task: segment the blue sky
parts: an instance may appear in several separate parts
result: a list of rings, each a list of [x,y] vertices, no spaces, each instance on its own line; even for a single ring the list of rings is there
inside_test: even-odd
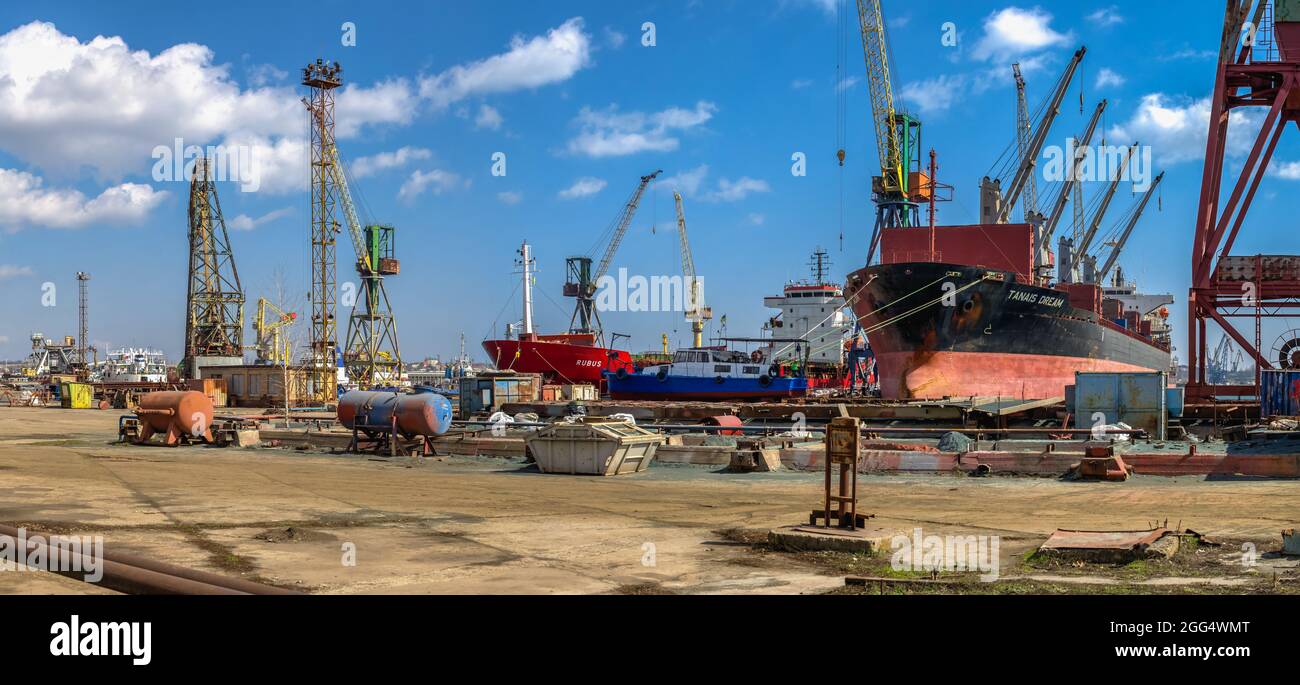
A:
[[[454,354],[461,332],[481,360],[478,342],[519,317],[512,253],[527,238],[538,260],[537,328],[557,332],[567,327],[572,303],[560,295],[564,257],[589,252],[641,175],[662,168],[668,180],[645,199],[615,265],[645,275],[680,273],[671,188],[683,190],[695,260],[716,315],[727,314],[730,335],[755,335],[770,314],[761,301],[804,273],[808,254],[819,244],[830,250],[837,278],[860,266],[873,219],[867,189],[875,158],[860,41],[852,32],[845,65],[837,65],[835,0],[667,1],[657,2],[427,2],[144,3],[133,12],[107,2],[7,3],[0,9],[0,288],[0,358],[23,357],[32,331],[58,336],[76,332],[75,271],[92,272],[91,338],[101,348],[150,344],[178,358],[184,333],[186,184],[153,179],[154,146],[241,144],[258,154],[262,183],[255,193],[225,182],[218,189],[249,306],[282,284],[300,311],[307,291],[309,198],[305,189],[307,116],[300,103],[299,69],[319,56],[343,63],[346,88],[339,96],[340,149],[371,219],[397,225],[402,274],[389,282],[405,359]],[[1150,207],[1122,262],[1144,290],[1174,293],[1175,345],[1183,349],[1188,260],[1222,4],[1187,2],[1175,15],[1152,3],[885,2],[901,104],[925,121],[924,145],[938,150],[941,180],[956,185],[956,202],[941,206],[941,223],[972,223],[978,211],[977,184],[1015,134],[1011,61],[1023,63],[1033,104],[1043,98],[1078,45],[1090,49],[1048,143],[1082,130],[1079,90],[1089,113],[1099,96],[1111,99],[1105,123],[1108,141],[1148,143],[1166,177],[1158,208]],[[1300,175],[1294,142],[1284,140],[1236,253],[1289,252],[1284,206]],[[607,330],[631,334],[634,351],[657,348],[661,331],[684,344],[690,334],[679,313],[614,313],[604,315]],[[837,168],[837,88],[845,88],[848,164]],[[351,247],[339,242],[339,280],[350,277]],[[58,286],[57,307],[41,306],[42,283]],[[807,176],[790,174],[792,153],[808,158]],[[1125,186],[1116,200],[1115,218],[1136,199]],[[941,44],[945,21],[958,28],[956,47]],[[495,152],[506,153],[507,175],[491,175]],[[341,45],[345,21],[356,26],[356,46]],[[642,45],[644,22],[655,24],[655,46]]]

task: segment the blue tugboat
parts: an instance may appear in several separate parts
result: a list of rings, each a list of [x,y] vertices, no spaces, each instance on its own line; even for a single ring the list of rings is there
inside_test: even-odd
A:
[[[776,399],[805,396],[808,388],[807,379],[800,375],[792,375],[784,366],[763,364],[757,355],[751,356],[741,352],[701,348],[676,350],[671,363],[650,366],[634,372],[623,370],[605,373],[609,395],[616,400],[744,400]]]

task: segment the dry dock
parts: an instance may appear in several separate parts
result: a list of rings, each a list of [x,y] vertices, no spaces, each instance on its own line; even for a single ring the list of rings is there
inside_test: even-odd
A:
[[[518,458],[458,457],[380,459],[285,449],[160,448],[113,445],[117,418],[114,412],[0,408],[0,521],[33,529],[102,534],[115,548],[163,561],[318,593],[397,593],[822,592],[844,587],[845,568],[807,555],[768,554],[750,544],[769,529],[802,521],[822,491],[819,473],[724,474],[715,467],[656,465],[644,473],[612,478],[544,476]],[[1003,568],[1032,576],[1018,561],[1056,529],[1131,529],[1162,519],[1238,546],[1255,540],[1261,553],[1277,545],[1279,530],[1294,525],[1300,481],[1137,477],[1125,483],[1082,483],[1043,478],[978,478],[931,475],[872,475],[859,480],[860,511],[874,512],[880,526],[939,534],[1002,535]],[[1220,589],[1247,591],[1280,572],[1281,592],[1297,588],[1295,563],[1277,559],[1265,572],[1241,573],[1228,563],[1208,575]],[[98,588],[42,573],[0,573],[0,593],[101,592]],[[343,563],[345,542],[355,545],[355,566]],[[1209,582],[1204,573],[1168,584]]]

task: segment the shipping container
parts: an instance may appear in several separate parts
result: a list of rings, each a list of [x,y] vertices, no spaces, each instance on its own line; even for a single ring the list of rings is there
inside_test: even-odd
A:
[[[65,382],[60,384],[60,399],[62,408],[81,409],[88,409],[94,407],[94,394],[92,385],[83,383]]]
[[[1075,403],[1079,427],[1124,423],[1136,429],[1144,429],[1153,440],[1166,440],[1168,417],[1167,373],[1162,372],[1076,372]]]
[[[1300,370],[1285,370],[1267,369],[1261,371],[1260,382],[1261,418],[1280,417],[1300,417]]]
[[[534,402],[538,401],[541,395],[542,377],[538,374],[485,374],[476,376],[460,378],[460,385],[458,414],[460,418],[467,418],[476,414],[497,412],[504,404]]]

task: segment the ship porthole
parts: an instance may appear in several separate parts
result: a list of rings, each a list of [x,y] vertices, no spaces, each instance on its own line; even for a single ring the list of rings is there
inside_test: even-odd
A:
[[[715,377],[714,382],[718,384],[722,384],[723,383],[725,379],[721,376],[720,375]]]
[[[668,374],[668,370],[661,368],[656,374],[657,379],[661,382],[667,381]]]
[[[962,308],[963,312],[969,312],[973,310],[974,304],[973,300],[968,300],[963,303]]]

